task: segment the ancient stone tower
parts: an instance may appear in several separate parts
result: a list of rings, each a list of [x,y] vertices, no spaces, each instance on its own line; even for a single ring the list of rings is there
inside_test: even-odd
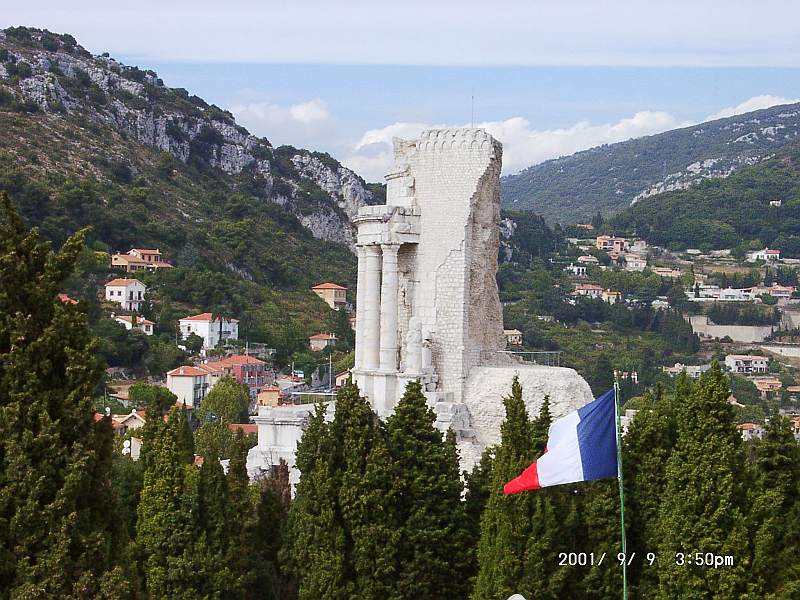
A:
[[[395,168],[387,177],[387,204],[363,207],[357,215],[358,287],[354,378],[380,415],[391,412],[409,380],[421,379],[430,402],[462,402],[469,370],[504,348],[502,315],[495,278],[499,240],[499,180],[502,146],[482,129],[426,130],[417,141],[394,140]]]
[[[387,204],[361,208],[356,218],[358,264],[355,381],[381,418],[391,414],[409,381],[420,379],[440,430],[456,432],[462,468],[468,470],[478,461],[484,448],[499,441],[499,431],[505,415],[502,397],[509,393],[513,377],[517,375],[523,387],[523,397],[530,414],[536,414],[544,397],[549,396],[553,415],[558,418],[592,399],[588,384],[572,369],[531,364],[506,353],[496,278],[499,235],[501,145],[482,129],[427,130],[416,140],[394,140],[395,168],[387,176]],[[258,425],[258,445],[248,452],[248,471],[256,478],[283,459],[294,466],[295,450],[314,404],[262,406],[254,420]],[[300,475],[293,469],[291,480],[296,483]],[[329,404],[328,417],[332,417],[335,403]]]

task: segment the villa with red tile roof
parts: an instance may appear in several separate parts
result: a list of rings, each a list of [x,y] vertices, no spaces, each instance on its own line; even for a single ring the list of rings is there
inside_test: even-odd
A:
[[[179,326],[182,338],[185,339],[193,333],[197,335],[203,339],[203,348],[207,349],[216,347],[220,341],[238,340],[238,319],[221,318],[209,312],[199,314],[185,317],[179,320]],[[220,321],[223,326],[220,328]]]
[[[204,369],[192,366],[186,365],[175,368],[167,373],[167,387],[172,393],[176,395],[178,404],[184,404],[188,408],[197,408],[211,388],[211,384],[208,371]]]
[[[211,369],[223,376],[230,375],[239,382],[248,386],[251,397],[255,398],[261,391],[275,381],[267,367],[267,363],[257,358],[246,355],[233,355],[222,359],[208,362],[199,367]]]
[[[346,295],[347,288],[334,283],[326,282],[312,287],[312,291],[323,300],[332,308],[337,310],[347,304]]]
[[[105,297],[106,301],[118,303],[124,309],[130,311],[139,311],[144,301],[147,288],[142,282],[137,279],[120,278],[109,281],[105,285]]]
[[[316,352],[321,351],[330,346],[335,346],[336,342],[336,337],[334,333],[319,333],[309,337],[309,345],[311,350]]]

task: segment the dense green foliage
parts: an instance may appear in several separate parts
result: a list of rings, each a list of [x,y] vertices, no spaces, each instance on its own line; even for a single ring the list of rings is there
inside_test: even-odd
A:
[[[119,565],[122,555],[113,551],[124,545],[124,525],[113,518],[115,501],[111,488],[111,426],[108,418],[94,423],[92,396],[99,374],[96,348],[86,326],[86,316],[75,307],[62,304],[55,298],[61,284],[71,271],[82,244],[83,232],[67,240],[56,255],[36,232],[28,232],[5,196],[0,192],[0,598],[56,597],[63,598],[108,597],[112,589],[123,598],[128,588]]]
[[[698,248],[703,250],[741,247],[752,250],[767,247],[779,248],[786,257],[800,257],[800,148],[795,145],[784,149],[774,158],[742,169],[725,179],[708,180],[686,190],[666,193],[645,199],[618,214],[611,222],[610,227],[616,231],[634,233],[651,243],[675,249]],[[781,206],[769,206],[772,200],[781,200]]]
[[[297,581],[300,599],[358,598],[379,600],[387,597],[461,599],[468,593],[469,553],[462,552],[468,541],[454,436],[445,438],[433,425],[435,416],[427,405],[418,382],[410,383],[393,416],[382,427],[365,399],[361,398],[355,384],[348,384],[338,392],[334,421],[326,425],[324,404],[318,407],[298,447],[297,464],[302,473],[287,525],[285,559]]]
[[[690,183],[698,176],[687,168],[694,163],[698,165],[709,158],[715,159],[712,170],[717,173],[723,173],[780,151],[793,140],[798,127],[795,120],[782,118],[780,114],[796,112],[797,104],[770,108],[658,134],[594,148],[532,166],[514,175],[504,177],[501,182],[504,207],[520,210],[531,210],[543,215],[549,222],[572,223],[578,222],[589,223],[598,212],[608,215],[625,209],[637,195],[661,183]],[[725,228],[714,228],[711,222],[698,223],[698,231],[715,232],[723,237],[728,234]],[[773,136],[763,135],[764,127],[779,126],[782,134]],[[660,201],[649,199],[641,202],[648,204]]]

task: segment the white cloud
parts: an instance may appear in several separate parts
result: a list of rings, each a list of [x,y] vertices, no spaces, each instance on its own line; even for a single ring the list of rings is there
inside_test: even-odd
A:
[[[503,173],[509,174],[541,162],[601,145],[614,143],[693,125],[696,121],[682,121],[668,112],[656,111],[639,111],[633,115],[612,123],[594,124],[588,121],[581,121],[569,127],[539,130],[532,128],[530,122],[522,117],[513,117],[500,121],[487,121],[475,125],[485,129],[503,143]],[[424,129],[445,126],[416,123],[396,122],[385,127],[366,131],[343,159],[343,163],[369,181],[380,181],[393,164],[392,137],[414,138]],[[726,107],[701,121],[707,121],[782,104],[794,103],[800,101],[769,95],[759,95],[751,98],[733,107]],[[467,126],[463,124],[450,126]]]
[[[800,102],[800,99],[791,99],[783,97],[771,95],[760,95],[751,98],[735,106],[724,108],[717,112],[707,117],[706,121],[729,117],[744,113],[767,108],[778,105],[794,103]]]
[[[688,125],[665,112],[642,111],[616,122],[605,124],[592,124],[587,121],[581,121],[567,128],[540,130],[532,129],[529,121],[521,117],[514,117],[500,121],[477,123],[476,127],[482,127],[503,143],[503,165],[505,173],[513,173],[536,163],[600,145],[653,134]],[[344,164],[370,181],[379,181],[391,166],[393,159],[391,145],[393,137],[413,138],[426,128],[443,126],[401,122],[365,132],[354,146],[352,153],[343,159]]]
[[[231,106],[230,110],[234,115],[238,123],[246,127],[251,133],[268,138],[273,145],[290,144],[315,148],[323,137],[331,133],[335,124],[325,102],[320,99],[314,99],[289,106],[283,106],[267,102],[256,102]]]

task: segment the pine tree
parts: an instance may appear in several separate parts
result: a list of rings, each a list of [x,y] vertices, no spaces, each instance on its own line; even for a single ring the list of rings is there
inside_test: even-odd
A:
[[[755,543],[753,566],[750,576],[753,592],[771,600],[800,598],[800,567],[796,558],[800,552],[800,448],[795,440],[788,419],[775,415],[769,420],[763,441],[757,446],[752,516]]]
[[[711,370],[687,391],[676,392],[677,420],[677,441],[666,467],[666,484],[660,509],[658,528],[660,539],[658,550],[659,599],[699,598],[738,598],[745,590],[746,575],[751,561],[745,520],[747,511],[745,499],[742,441],[733,423],[732,408],[726,401],[729,394],[727,379],[715,360]],[[716,569],[698,565],[694,554],[699,552],[734,557],[735,565]],[[691,556],[694,564],[675,564],[682,561],[680,553],[687,559]]]
[[[395,573],[392,597],[401,599],[428,598],[463,600],[468,592],[468,557],[463,549],[468,537],[461,494],[463,489],[457,466],[458,460],[453,436],[444,441],[440,432],[434,427],[435,415],[427,405],[419,381],[408,383],[405,393],[386,423],[387,454],[390,461],[387,470],[391,479],[395,525],[399,535],[395,551]]]
[[[201,566],[199,562],[205,553],[202,547],[198,548],[196,543],[198,526],[197,517],[200,508],[199,495],[199,471],[188,459],[182,440],[186,423],[179,409],[173,408],[166,426],[159,429],[157,435],[149,441],[151,454],[144,475],[144,483],[138,508],[137,531],[137,546],[142,559],[142,567],[147,595],[152,598],[188,599],[197,597],[197,574]]]
[[[92,395],[101,374],[94,341],[89,336],[86,317],[81,309],[55,300],[63,281],[68,277],[83,246],[83,232],[74,235],[54,254],[36,230],[28,232],[5,194],[0,194],[0,598],[76,597],[106,597],[111,583],[117,595],[124,596],[128,588],[119,569],[114,569],[114,549],[119,548],[121,528],[113,521],[114,507],[110,483],[110,424],[94,425]]]
[[[319,403],[297,447],[296,456],[296,466],[301,474],[296,490],[296,495],[288,516],[282,559],[288,571],[298,584],[298,600],[348,600],[351,596],[354,583],[347,575],[345,551],[347,540],[341,521],[338,506],[337,468],[332,459],[334,447],[329,425],[325,423],[326,404]]]

